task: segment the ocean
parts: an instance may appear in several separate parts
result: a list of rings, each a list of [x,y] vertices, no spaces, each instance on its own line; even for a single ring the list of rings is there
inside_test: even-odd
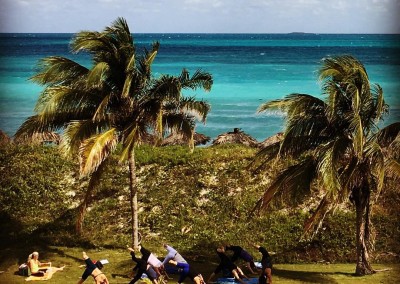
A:
[[[162,74],[178,75],[184,67],[192,74],[199,68],[213,74],[214,84],[210,93],[200,92],[186,94],[208,101],[212,106],[205,125],[198,123],[196,131],[215,139],[218,135],[238,128],[260,141],[284,129],[284,114],[276,112],[258,114],[257,109],[262,103],[283,97],[291,93],[306,93],[322,98],[321,91],[316,72],[320,66],[322,58],[335,55],[350,54],[359,59],[365,66],[371,82],[380,84],[384,91],[386,101],[390,107],[390,114],[386,118],[382,125],[386,125],[400,120],[400,101],[399,97],[400,81],[400,35],[376,34],[308,34],[296,33],[292,34],[133,34],[136,47],[140,54],[144,47],[150,48],[151,42],[160,41],[160,49],[153,66],[153,73],[156,77]],[[12,137],[27,117],[33,114],[35,105],[42,88],[28,80],[35,72],[38,60],[47,56],[64,56],[89,67],[91,63],[88,54],[70,54],[69,43],[73,34],[0,34],[0,129]]]

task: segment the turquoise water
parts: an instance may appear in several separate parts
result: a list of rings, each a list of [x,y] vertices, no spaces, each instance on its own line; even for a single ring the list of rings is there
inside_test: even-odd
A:
[[[166,73],[176,75],[185,67],[192,73],[199,68],[212,73],[215,81],[211,93],[196,93],[197,98],[203,98],[211,104],[211,110],[205,125],[198,124],[197,131],[214,138],[218,135],[238,127],[260,141],[282,130],[284,126],[284,116],[280,113],[256,114],[257,108],[261,103],[282,97],[293,92],[306,93],[319,96],[321,90],[315,75],[321,59],[330,55],[351,54],[363,62],[372,82],[378,83],[383,87],[386,101],[390,105],[391,111],[384,124],[400,120],[400,105],[399,100],[400,80],[400,35],[346,35],[324,34],[134,34],[135,43],[139,51],[144,47],[149,47],[152,42],[158,40],[161,45],[153,70],[155,76]],[[25,119],[32,114],[41,87],[27,80],[34,74],[37,61],[41,58],[55,55],[68,57],[90,67],[90,58],[84,54],[72,55],[68,45],[73,34],[0,34],[0,129],[12,136]]]

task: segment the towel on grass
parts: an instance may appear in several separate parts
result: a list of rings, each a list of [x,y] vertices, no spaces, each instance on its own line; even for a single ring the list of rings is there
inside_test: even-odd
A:
[[[46,272],[44,276],[34,276],[32,275],[26,278],[25,277],[25,281],[33,281],[48,280],[52,278],[53,274],[59,271],[63,270],[64,266],[59,268],[55,267],[49,267]]]

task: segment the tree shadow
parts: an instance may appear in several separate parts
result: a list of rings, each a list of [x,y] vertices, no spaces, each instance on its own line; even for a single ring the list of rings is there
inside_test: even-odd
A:
[[[354,273],[338,272],[327,272],[307,271],[289,270],[285,269],[273,268],[273,275],[279,276],[281,278],[300,281],[310,283],[319,283],[336,284],[340,282],[338,282],[329,275],[342,275],[350,277],[354,277],[355,275]]]

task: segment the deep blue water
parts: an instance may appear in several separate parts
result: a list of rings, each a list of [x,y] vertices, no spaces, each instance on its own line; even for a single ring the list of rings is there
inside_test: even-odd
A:
[[[196,93],[197,98],[203,98],[211,104],[211,110],[206,125],[198,125],[197,130],[213,138],[236,127],[240,128],[260,141],[283,129],[284,119],[281,113],[256,114],[257,108],[261,103],[271,100],[281,98],[290,93],[307,93],[317,96],[321,93],[316,74],[322,58],[333,55],[351,54],[363,62],[372,82],[378,83],[383,87],[386,101],[390,106],[391,111],[384,124],[400,120],[400,105],[399,101],[400,79],[400,35],[298,34],[134,34],[135,43],[139,52],[145,47],[150,48],[151,42],[160,41],[161,46],[153,67],[154,75],[167,74],[178,75],[184,67],[193,72],[200,68],[211,73],[215,79],[211,93]],[[67,57],[90,67],[90,57],[86,54],[70,54],[69,43],[73,34],[0,34],[0,129],[12,136],[24,120],[32,113],[41,88],[28,80],[35,72],[35,66],[40,58],[54,55]]]

